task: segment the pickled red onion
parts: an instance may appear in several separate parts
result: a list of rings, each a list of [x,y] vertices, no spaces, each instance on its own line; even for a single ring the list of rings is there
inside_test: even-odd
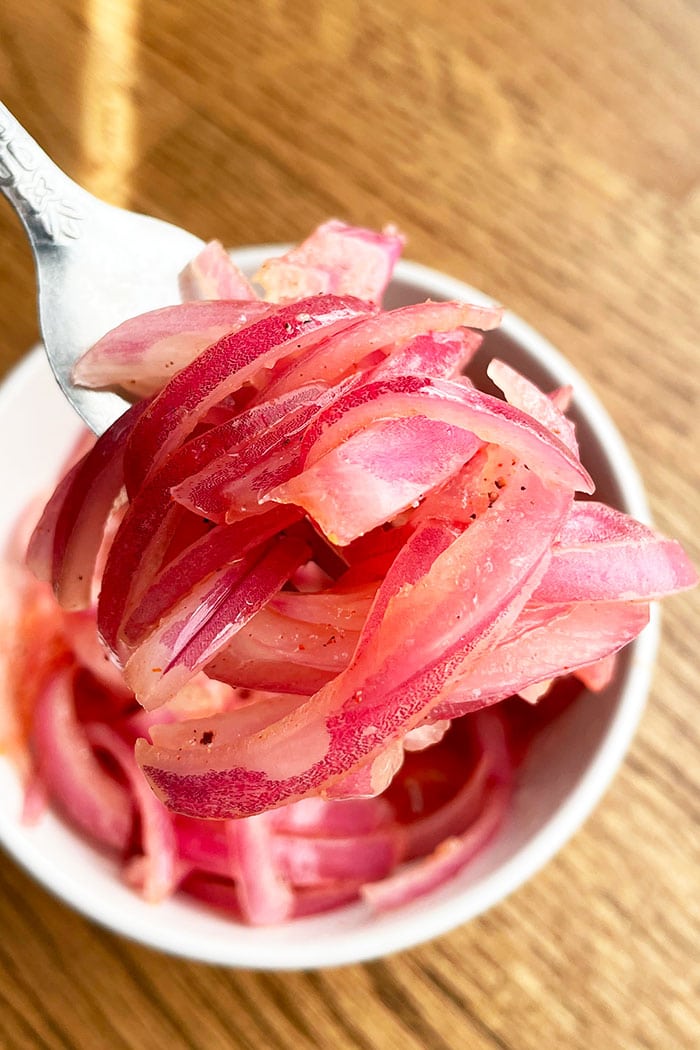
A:
[[[128,322],[96,345],[77,371],[86,378],[154,394],[115,424],[61,483],[31,541],[30,562],[71,614],[62,613],[63,655],[46,672],[34,730],[39,767],[50,796],[76,824],[123,852],[134,851],[127,870],[151,898],[182,888],[255,923],[278,922],[361,898],[382,909],[408,902],[458,872],[498,828],[506,813],[513,777],[509,722],[499,702],[516,693],[535,701],[572,670],[593,689],[609,680],[616,651],[643,629],[650,599],[693,585],[697,576],[678,545],[600,503],[575,501],[574,491],[593,491],[566,411],[570,390],[545,393],[500,361],[487,370],[506,400],[483,393],[460,373],[500,317],[499,308],[428,302],[381,313],[377,305],[402,242],[393,229],[375,235],[333,222],[259,274],[271,302],[261,303],[218,244],[208,245],[182,276],[188,303]],[[397,791],[409,788],[415,753],[444,775],[448,793],[406,822],[396,808]],[[91,632],[95,576],[101,584],[96,620],[112,659]],[[217,694],[198,704],[184,696],[206,681]],[[136,714],[130,690],[159,716]],[[468,742],[455,773],[453,741]],[[129,756],[135,733],[146,731],[135,747],[140,771]]]

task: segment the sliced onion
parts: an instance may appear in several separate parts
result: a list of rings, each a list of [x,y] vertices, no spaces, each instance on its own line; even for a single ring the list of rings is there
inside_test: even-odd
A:
[[[418,414],[467,430],[482,441],[500,445],[525,461],[533,471],[542,477],[587,492],[593,491],[592,481],[575,454],[566,445],[532,417],[505,402],[477,390],[447,381],[423,377],[407,376],[390,378],[355,388],[320,414],[305,436],[306,465],[310,466],[328,451],[375,419]]]
[[[564,414],[557,403],[557,398],[552,399],[540,391],[537,386],[502,361],[493,358],[487,369],[488,376],[503,392],[508,403],[533,417],[577,456],[578,448],[574,425]]]
[[[428,491],[446,480],[471,458],[481,445],[480,440],[468,431],[418,415],[407,418],[378,420],[329,451],[301,473],[272,488],[264,499],[301,506],[320,527],[332,543],[344,546],[418,503]]]
[[[109,428],[62,481],[47,506],[36,528],[28,549],[27,563],[38,578],[51,581],[58,601],[65,609],[81,609],[90,604],[94,571],[108,517],[123,485],[123,460],[125,441],[147,406],[145,402],[133,406]]]
[[[487,797],[482,811],[476,821],[461,835],[443,840],[429,856],[417,861],[412,865],[381,881],[363,886],[361,891],[363,899],[376,911],[386,911],[405,905],[438,888],[461,871],[466,865],[490,840],[501,824],[508,805],[510,791],[504,784],[497,784]]]
[[[404,243],[404,239],[394,227],[388,226],[380,233],[370,230],[350,226],[337,220],[331,220],[318,227],[306,241],[282,256],[268,260],[257,273],[255,279],[265,290],[265,298],[274,302],[303,298],[320,293],[332,293],[338,295],[354,295],[361,299],[379,303]]]
[[[574,672],[577,678],[592,692],[600,692],[613,681],[617,667],[618,653],[612,653],[591,663],[578,668]]]
[[[454,302],[435,303],[427,302],[407,306],[359,320],[338,334],[330,336],[297,360],[293,358],[288,365],[263,391],[265,397],[276,397],[308,382],[323,381],[334,383],[345,376],[355,374],[360,364],[377,349],[390,353],[395,349],[401,350],[407,342],[426,333],[451,332],[461,326],[488,330],[498,327],[503,313],[497,308],[476,306]]]
[[[386,877],[397,865],[403,852],[403,836],[400,829],[392,828],[350,837],[307,837],[277,833],[274,838],[273,851],[278,868],[286,880],[294,886],[305,887],[346,880],[359,881],[372,881]]]
[[[77,363],[73,372],[73,380],[78,385],[94,388],[105,387],[119,387],[132,397],[148,397],[158,392],[179,370],[188,365],[211,344],[266,315],[271,310],[268,304],[245,301],[248,297],[238,294],[225,297],[235,301],[221,302],[192,302],[162,308],[126,321],[102,337]]]
[[[356,799],[334,802],[317,797],[309,797],[289,806],[272,811],[271,818],[273,825],[278,831],[310,837],[319,836],[343,837],[368,834],[393,823],[391,806],[382,798]]]
[[[228,450],[210,461],[205,467],[171,489],[173,498],[189,510],[222,524],[237,520],[240,514],[260,512],[259,497],[280,481],[284,481],[298,469],[301,453],[301,435],[308,424],[318,413],[315,402],[299,406],[263,432],[255,435],[233,452]]]
[[[451,718],[505,698],[534,684],[581,669],[616,652],[639,634],[649,619],[648,606],[635,602],[596,602],[556,606],[542,606],[534,604],[524,611],[509,635],[502,639],[487,658],[465,663],[464,669],[459,671],[435,708],[435,716]]]
[[[126,778],[139,811],[144,862],[143,873],[143,892],[146,899],[152,902],[158,902],[171,895],[181,877],[177,864],[177,845],[171,814],[153,794],[135,762],[132,749],[122,740],[116,732],[104,724],[92,723],[85,728],[86,737],[92,746],[107,753],[115,760]]]
[[[226,829],[241,911],[247,922],[254,925],[267,925],[283,922],[292,916],[294,908],[294,896],[290,885],[285,879],[279,868],[275,853],[273,836],[268,814],[260,814],[246,820],[227,822]]]
[[[372,370],[373,377],[380,376],[417,374],[438,378],[452,379],[461,376],[483,342],[483,337],[481,333],[468,328],[460,328],[455,331],[439,332],[418,335],[403,346],[401,344],[390,352],[387,357]]]
[[[98,606],[98,624],[101,636],[116,655],[124,656],[119,635],[124,621],[136,607],[161,567],[163,557],[171,541],[176,513],[179,509],[170,496],[172,488],[227,449],[233,452],[250,437],[267,429],[289,412],[317,396],[318,387],[311,386],[264,405],[253,408],[189,441],[181,447],[141,490],[135,495],[114,539],[104,571]]]
[[[124,670],[125,679],[145,708],[150,710],[167,701],[210,661],[287,580],[296,567],[306,559],[308,550],[301,540],[280,540],[275,548],[265,550],[257,557],[250,555],[210,576],[174,607],[129,659]]]
[[[69,667],[55,673],[47,681],[36,705],[32,739],[37,768],[51,799],[71,821],[98,842],[121,852],[125,851],[129,843],[132,825],[132,803],[128,792],[104,771],[94,754],[84,730],[76,719],[73,696],[74,669]]]
[[[596,601],[646,601],[692,587],[698,582],[697,573],[679,543],[666,538],[647,526],[614,509],[593,501],[575,502],[553,549],[551,564],[535,595],[539,602]]]
[[[180,293],[184,301],[199,300],[255,300],[257,297],[250,283],[225,250],[219,241],[214,240],[208,243],[205,247],[183,270],[179,276]]]
[[[169,453],[190,435],[211,406],[240,389],[263,365],[269,367],[281,358],[318,342],[323,336],[341,329],[368,312],[367,305],[356,299],[329,295],[314,297],[271,311],[261,319],[212,344],[176,375],[150,404],[127,446],[125,465],[128,491],[134,492],[157,470]]]
[[[362,898],[378,908],[393,908],[445,883],[490,839],[506,813],[514,771],[533,730],[562,700],[558,677],[572,671],[591,689],[603,688],[614,671],[615,653],[644,627],[650,598],[694,584],[697,576],[677,544],[597,503],[573,503],[574,490],[592,491],[566,411],[570,389],[546,393],[498,360],[487,371],[506,399],[483,394],[461,373],[488,330],[501,320],[499,308],[428,302],[381,314],[370,301],[378,302],[402,241],[392,229],[378,235],[332,222],[261,273],[271,299],[309,293],[300,302],[261,303],[217,243],[209,244],[183,274],[184,294],[251,297],[249,302],[197,300],[119,328],[94,347],[139,384],[163,383],[167,369],[181,367],[149,405],[136,407],[102,439],[60,486],[32,539],[32,563],[70,608],[48,632],[50,660],[36,663],[40,695],[34,737],[43,785],[75,822],[103,842],[123,850],[133,835],[131,793],[140,807],[143,855],[131,858],[124,874],[151,899],[161,899],[179,886],[253,923],[271,924]],[[98,627],[121,671],[95,640],[92,602],[99,583]],[[131,688],[145,707],[159,712],[134,714]]]
[[[223,567],[241,559],[255,548],[260,546],[300,517],[293,509],[276,509],[252,521],[245,521],[232,526],[222,526],[215,528],[185,548],[178,556],[167,562],[145,592],[124,626],[124,637],[129,645],[135,645],[173,608],[197,585]]]
[[[452,674],[468,655],[475,657],[508,631],[545,569],[553,536],[558,533],[572,497],[566,493],[549,489],[528,471],[519,467],[492,506],[437,558],[423,579],[393,596],[377,629],[350,667],[289,717],[269,727],[264,737],[212,751],[204,767],[197,755],[175,755],[139,742],[138,759],[150,781],[174,809],[191,814],[194,797],[200,807],[202,796],[199,778],[205,774],[212,789],[210,806],[201,815],[221,817],[246,815],[320,790],[352,768],[384,750],[391,739],[404,734],[421,721]],[[499,532],[497,551],[491,544],[492,528]]]

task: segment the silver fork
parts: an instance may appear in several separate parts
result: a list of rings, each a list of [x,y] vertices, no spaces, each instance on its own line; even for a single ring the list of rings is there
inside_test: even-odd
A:
[[[123,321],[142,312],[178,302],[177,274],[204,244],[199,238],[173,225],[106,204],[75,184],[42,150],[2,103],[0,103],[0,188],[22,220],[32,247],[37,271],[39,318],[44,346],[54,374],[66,397],[91,429],[100,435],[128,406],[117,394],[74,387],[71,376],[75,361],[105,333]]]

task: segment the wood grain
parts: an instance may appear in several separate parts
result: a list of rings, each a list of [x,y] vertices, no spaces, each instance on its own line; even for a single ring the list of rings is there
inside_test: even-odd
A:
[[[4,0],[0,14],[0,95],[68,171],[111,200],[155,213],[230,244],[295,239],[332,213],[369,226],[395,220],[409,237],[408,255],[493,292],[556,343],[595,387],[628,441],[647,485],[654,516],[700,562],[700,77],[700,7],[690,0],[592,0],[586,5],[500,0],[438,6],[428,0],[283,3],[279,0],[172,4],[165,0]],[[0,1046],[9,1050],[44,1048],[341,1048],[531,1050],[538,1048],[691,1050],[700,1033],[698,945],[698,629],[700,602],[697,591],[667,603],[661,653],[650,705],[628,759],[599,810],[561,855],[509,901],[436,942],[371,965],[294,976],[231,972],[166,958],[99,930],[49,897],[7,859],[0,861]],[[0,212],[0,368],[7,369],[36,338],[33,266],[18,223],[4,207]]]

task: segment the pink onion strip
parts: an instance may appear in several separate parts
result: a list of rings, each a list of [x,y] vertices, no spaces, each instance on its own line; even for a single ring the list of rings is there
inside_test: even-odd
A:
[[[369,306],[351,297],[317,296],[278,308],[257,321],[212,344],[175,376],[151,403],[133,433],[126,450],[125,465],[128,492],[135,492],[161,465],[170,452],[189,436],[210,407],[238,390],[263,366],[269,367],[282,357],[301,350],[320,340],[325,335],[341,329],[368,312]]]
[[[508,806],[511,791],[505,784],[496,784],[487,796],[484,807],[478,818],[462,835],[449,838],[441,842],[431,855],[381,881],[362,886],[361,896],[374,911],[387,911],[410,903],[443,885],[460,872],[491,839],[501,824]]]
[[[309,467],[327,452],[375,419],[420,415],[467,430],[482,441],[501,446],[521,458],[539,476],[578,491],[592,492],[594,485],[576,455],[565,444],[529,415],[499,399],[454,382],[426,377],[406,376],[377,381],[353,389],[322,412],[309,428],[304,438],[305,466]]]
[[[52,800],[72,822],[97,841],[121,852],[127,849],[132,829],[132,805],[128,792],[105,772],[93,753],[88,737],[76,718],[73,698],[74,668],[66,668],[50,676],[38,698],[34,718],[32,741],[38,772]]]
[[[161,567],[162,560],[172,535],[175,510],[180,509],[172,502],[171,489],[225,450],[235,455],[236,449],[254,435],[265,431],[290,412],[316,398],[321,388],[311,385],[275,401],[253,408],[191,440],[181,447],[141,490],[135,495],[114,539],[104,571],[98,606],[98,625],[102,638],[114,653],[121,656],[120,633],[123,622],[134,609]]]
[[[241,300],[250,301],[258,298],[250,283],[223,247],[219,241],[213,240],[207,244],[183,270],[180,274],[178,280],[181,295],[184,301],[201,300]]]
[[[173,608],[197,585],[215,572],[247,555],[255,547],[261,546],[300,517],[300,513],[293,508],[285,508],[285,513],[267,513],[252,521],[248,520],[231,526],[218,526],[189,546],[161,570],[148,588],[124,625],[124,638],[129,645],[135,645]]]
[[[132,407],[101,436],[93,447],[73,468],[61,483],[48,504],[36,528],[28,549],[27,564],[39,578],[51,580],[58,601],[65,609],[81,609],[90,604],[94,570],[107,520],[123,484],[123,461],[124,445],[128,435],[147,407],[147,402]]]
[[[390,352],[393,347],[401,348],[409,341],[425,333],[450,332],[461,326],[490,330],[497,327],[502,317],[500,308],[480,307],[454,302],[427,302],[403,307],[359,320],[344,331],[325,339],[315,348],[289,363],[262,392],[262,397],[276,397],[310,381],[325,381],[335,383],[344,376],[354,374],[362,361],[378,349]]]
[[[294,908],[294,895],[291,887],[280,872],[275,857],[273,835],[268,814],[260,814],[244,820],[226,822],[226,830],[232,861],[232,872],[236,883],[239,903],[246,921],[254,925],[266,925],[284,922],[292,916]]]
[[[143,875],[143,892],[146,900],[153,902],[161,901],[171,895],[183,874],[177,869],[177,843],[171,814],[154,795],[135,762],[132,750],[113,729],[101,723],[93,723],[85,727],[86,736],[92,746],[109,754],[118,764],[128,782],[139,810],[141,821],[141,837],[145,863]]]
[[[648,601],[694,586],[698,579],[697,573],[679,543],[666,538],[649,527],[614,509],[593,501],[575,502],[552,551],[552,559],[545,576],[534,595],[535,600],[542,602],[591,601]]]
[[[179,370],[188,365],[211,344],[266,315],[272,308],[267,304],[245,301],[249,296],[240,294],[225,297],[238,301],[220,302],[193,302],[161,308],[128,320],[106,334],[77,362],[73,372],[74,383],[88,387],[119,387],[132,397],[148,397],[158,392]]]
[[[131,656],[125,668],[125,678],[144,707],[149,711],[167,701],[206,665],[286,581],[294,570],[308,555],[308,549],[302,541],[286,538],[254,560],[251,556],[215,574],[193,590],[168,615]]]

